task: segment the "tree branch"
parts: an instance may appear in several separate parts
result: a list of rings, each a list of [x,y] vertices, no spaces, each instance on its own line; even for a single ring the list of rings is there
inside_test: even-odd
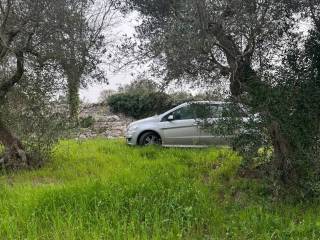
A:
[[[24,72],[24,56],[22,51],[18,51],[15,53],[16,57],[16,71],[14,75],[8,80],[3,82],[0,86],[0,101],[3,100],[6,95],[12,87],[21,80],[22,77]]]
[[[228,59],[229,64],[230,63],[236,61],[237,57],[241,55],[239,50],[231,36],[227,35],[224,29],[223,28],[221,23],[217,22],[209,22],[208,16],[207,13],[205,0],[195,0],[196,7],[198,14],[201,27],[201,31],[202,31],[204,35],[203,37],[206,38],[208,34],[209,35],[211,34],[217,39],[218,43],[215,44],[220,47],[225,53]]]
[[[213,54],[212,52],[209,57],[210,61],[218,68],[222,71],[225,72],[231,72],[231,69],[228,67],[223,65],[217,60]]]
[[[3,21],[1,25],[1,29],[2,31],[5,27],[9,17],[11,6],[11,0],[7,0],[6,10],[5,13]]]
[[[314,4],[312,0],[307,1],[309,2],[309,6],[311,14],[311,17],[315,24],[318,31],[320,32],[320,18],[316,16],[316,10],[314,6]]]

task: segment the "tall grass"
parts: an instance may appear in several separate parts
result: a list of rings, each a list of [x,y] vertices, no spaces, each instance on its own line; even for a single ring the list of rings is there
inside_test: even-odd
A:
[[[320,218],[318,213],[320,209],[316,204],[310,206],[283,204],[272,202],[263,183],[256,181],[238,178],[236,174],[242,159],[228,149],[169,149],[153,147],[147,148],[128,147],[122,141],[97,139],[82,142],[64,141],[57,145],[53,153],[53,159],[42,169],[29,172],[3,174],[0,179],[0,239],[320,239]]]

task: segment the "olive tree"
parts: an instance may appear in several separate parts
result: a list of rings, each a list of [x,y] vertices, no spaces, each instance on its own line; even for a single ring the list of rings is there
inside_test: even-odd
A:
[[[81,1],[69,1],[59,0],[55,1],[47,0],[0,0],[0,66],[1,70],[0,77],[0,142],[5,148],[5,155],[2,159],[8,167],[25,167],[30,161],[24,145],[14,132],[12,121],[7,121],[10,114],[10,108],[5,108],[8,106],[14,107],[16,99],[14,92],[20,92],[20,96],[37,91],[48,91],[49,97],[53,97],[52,86],[60,90],[64,88],[64,82],[63,80],[65,72],[61,65],[56,53],[60,53],[62,49],[67,50],[74,45],[77,46],[78,42],[66,33],[63,29],[67,26],[74,26],[74,30],[77,31],[75,26],[84,24],[83,19],[79,18],[79,13],[76,9],[76,6],[81,5]],[[83,65],[94,66],[93,60],[85,55],[83,55],[86,61]],[[27,114],[21,112],[21,117],[27,117]],[[82,52],[78,49],[76,57]],[[63,42],[58,36],[63,36]],[[37,78],[43,80],[38,82]],[[42,83],[47,80],[47,84]],[[49,72],[50,77],[46,76]]]
[[[218,84],[222,81],[229,82],[231,99],[236,103],[240,103],[248,108],[252,113],[259,113],[262,119],[259,130],[267,136],[274,150],[273,169],[283,183],[289,183],[296,179],[295,160],[297,155],[297,144],[290,132],[290,128],[304,129],[301,121],[297,127],[289,124],[292,119],[285,118],[285,114],[299,118],[301,114],[292,114],[302,110],[299,106],[299,101],[288,101],[289,93],[295,90],[294,85],[286,84],[286,92],[283,82],[288,83],[290,79],[283,79],[283,62],[288,62],[288,54],[294,46],[299,49],[304,44],[304,40],[296,33],[299,19],[309,16],[318,27],[319,1],[304,1],[228,0],[215,1],[211,0],[128,0],[128,7],[139,11],[143,19],[141,24],[138,28],[139,48],[149,57],[155,59],[160,66],[169,81],[176,79],[194,81],[200,80]],[[302,108],[308,113],[315,111],[308,108]],[[319,123],[319,117],[315,117],[314,123]],[[316,94],[316,88],[309,88],[314,90],[313,94]],[[298,99],[290,95],[290,99]],[[311,95],[305,95],[306,99]]]
[[[0,60],[2,73],[0,83],[0,106],[2,107],[8,96],[8,95],[23,78],[28,64],[34,59],[31,52],[39,46],[45,43],[46,35],[50,33],[50,30],[54,30],[53,19],[48,18],[50,12],[53,4],[49,1],[18,1],[4,0],[0,2],[0,9],[1,13],[0,18]],[[15,162],[19,162],[21,166],[27,165],[28,159],[21,142],[11,131],[4,120],[3,111],[0,112],[0,141],[5,147],[6,154],[5,161],[10,165],[16,165]]]
[[[118,13],[116,10],[118,2],[114,0],[99,1],[83,0],[78,1],[72,0],[60,1],[57,11],[57,19],[59,26],[59,30],[51,34],[52,48],[47,50],[47,56],[57,61],[62,68],[67,79],[67,87],[69,107],[70,116],[71,120],[76,122],[78,117],[80,99],[79,98],[79,87],[87,85],[90,80],[101,82],[106,80],[104,72],[100,67],[101,61],[108,48],[112,40],[110,32],[116,21]],[[59,12],[59,8],[64,10]]]

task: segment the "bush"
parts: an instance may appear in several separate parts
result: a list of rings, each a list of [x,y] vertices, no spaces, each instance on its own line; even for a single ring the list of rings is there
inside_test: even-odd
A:
[[[119,93],[110,95],[108,96],[106,101],[109,106],[111,111],[115,113],[121,113],[127,116],[132,117],[138,119],[153,115],[162,113],[184,102],[192,100],[193,98],[191,94],[184,92],[176,92],[168,94],[163,92],[162,88],[158,84],[151,80],[147,79],[138,79],[130,84],[122,86],[118,89]]]
[[[88,116],[86,117],[82,117],[78,120],[80,120],[79,123],[80,127],[83,128],[89,128],[93,126],[95,122],[95,120],[92,116]]]
[[[52,111],[52,108],[46,105],[37,106],[33,105],[32,107],[26,106],[23,112],[16,112],[11,109],[6,116],[8,119],[6,120],[15,131],[14,133],[18,136],[23,143],[24,148],[29,158],[28,164],[32,167],[39,167],[46,161],[50,158],[52,147],[57,141],[67,133],[66,114]],[[1,149],[0,152],[1,155]]]
[[[161,113],[173,107],[174,103],[168,94],[160,92],[152,92],[148,93],[121,93],[113,95],[108,99],[108,104],[112,112],[125,114],[127,116],[132,117],[138,119],[157,114]]]

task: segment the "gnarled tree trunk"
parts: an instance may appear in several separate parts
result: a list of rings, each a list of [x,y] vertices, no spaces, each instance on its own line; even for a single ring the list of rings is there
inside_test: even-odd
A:
[[[281,129],[280,124],[276,121],[272,121],[269,128],[269,132],[272,142],[274,150],[274,165],[281,181],[281,182],[285,184],[289,184],[290,182],[294,181],[295,176],[294,171],[292,164],[291,158],[292,154],[292,149],[287,139],[281,131]]]
[[[249,103],[252,107],[254,105],[258,106],[262,104],[261,99],[262,101],[261,94],[265,91],[269,91],[268,86],[263,83],[252,68],[248,62],[241,62],[236,64],[237,67],[231,75],[231,82],[230,87],[232,95],[235,99],[243,103],[245,103],[241,101],[252,101]],[[272,120],[268,127],[269,136],[271,139],[274,150],[274,160],[273,165],[276,171],[280,181],[284,184],[292,183],[295,179],[294,167],[292,164],[293,149],[290,145],[288,138],[285,136],[281,130],[281,126],[279,122]],[[241,99],[242,92],[248,92],[251,98],[252,99]],[[269,109],[262,109],[268,114],[269,114]]]
[[[22,144],[11,132],[7,127],[4,122],[0,111],[0,142],[5,148],[5,154],[1,157],[0,161],[5,164],[5,167],[12,169],[24,168],[28,165],[28,161],[26,153],[23,148]],[[17,64],[16,70],[12,77],[6,80],[4,80],[0,86],[0,103],[3,103],[7,95],[11,90],[22,78],[24,71],[24,54],[20,51],[15,52],[16,60],[16,66]]]
[[[26,153],[19,139],[12,134],[10,130],[6,127],[1,118],[0,119],[0,143],[4,145],[5,148],[5,152],[3,157],[2,155],[1,161],[5,166],[6,168],[13,169],[17,169],[26,168],[28,164],[28,161]]]
[[[226,68],[220,64],[217,64],[218,61],[214,59],[215,67],[225,71],[227,69],[230,75],[230,89],[232,97],[234,101],[246,105],[257,107],[259,111],[265,112],[269,115],[270,109],[264,106],[263,94],[272,88],[265,84],[263,82],[256,72],[252,67],[252,57],[255,50],[257,39],[255,35],[257,32],[249,36],[245,49],[241,49],[232,35],[225,30],[221,19],[215,19],[215,21],[210,21],[205,0],[195,0],[196,8],[199,19],[200,27],[204,35],[204,39],[209,36],[213,35],[218,46],[224,53],[229,66]],[[289,183],[294,178],[292,162],[290,160],[294,149],[291,148],[288,140],[285,135],[281,132],[281,123],[273,121],[268,125],[269,133],[274,149],[274,164],[280,178],[283,183]],[[264,109],[260,109],[261,105]]]

